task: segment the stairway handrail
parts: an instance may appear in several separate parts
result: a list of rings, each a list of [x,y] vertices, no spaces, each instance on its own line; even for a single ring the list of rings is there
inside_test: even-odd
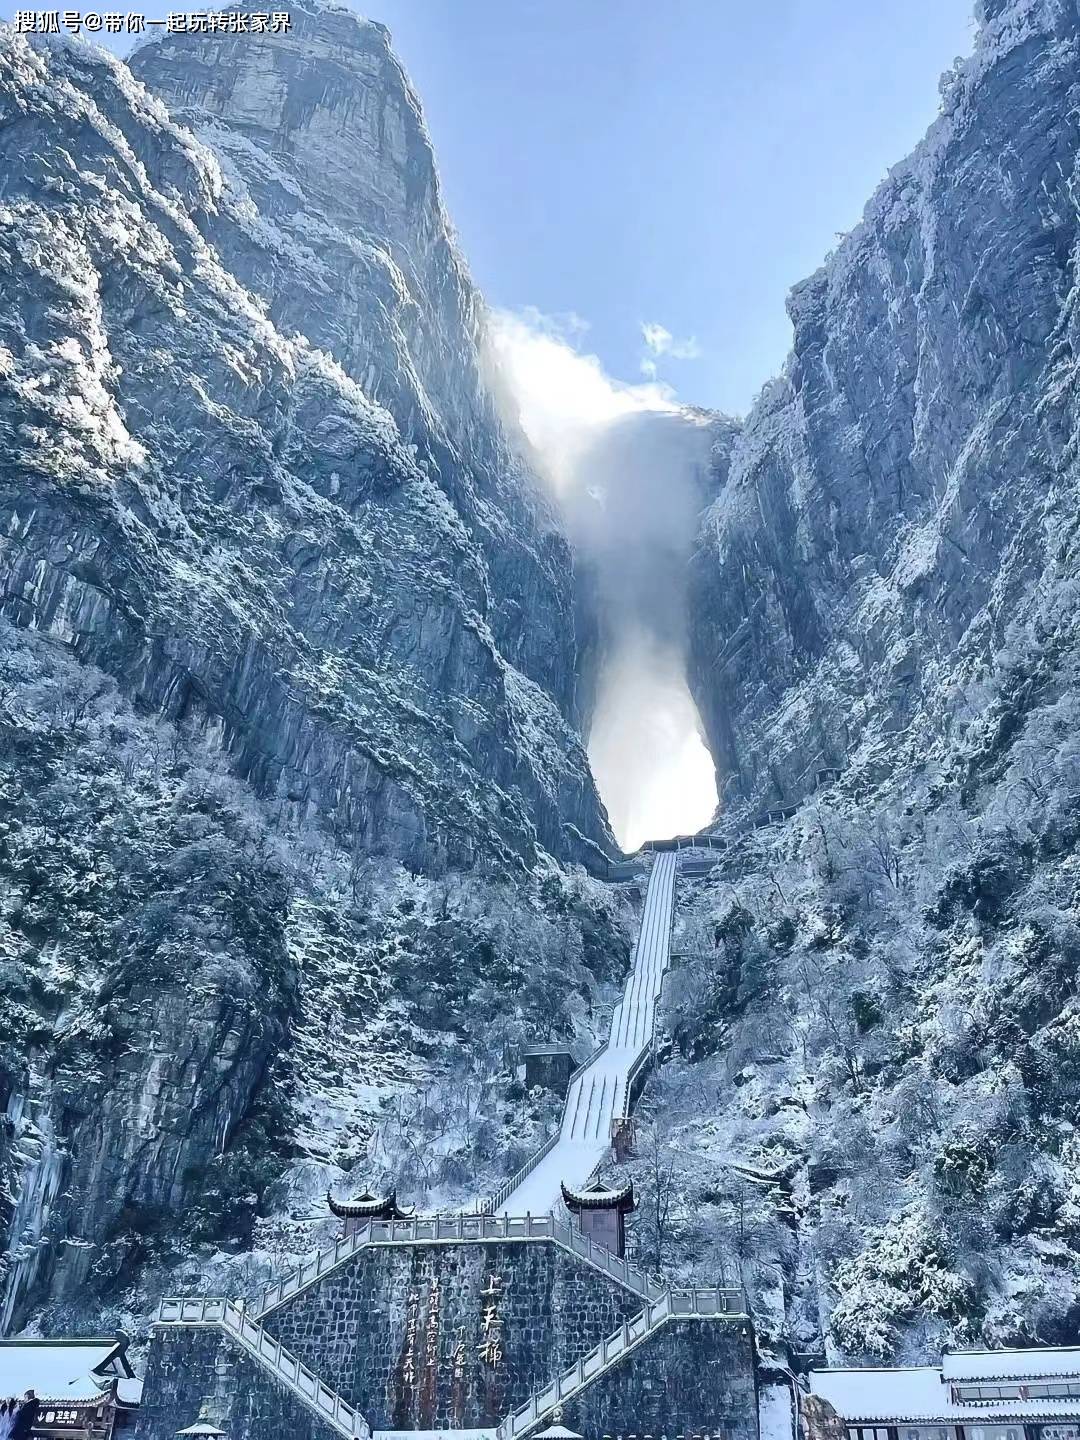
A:
[[[610,1047],[611,1033],[572,1074],[568,1083],[563,1116],[555,1133],[506,1181],[497,1189],[493,1196],[481,1202],[480,1208],[493,1213],[534,1170],[559,1143],[566,1118],[566,1109],[574,1083]],[[629,1083],[631,1075],[636,1076],[645,1060],[651,1054],[653,1041],[650,1039],[632,1064],[624,1089],[623,1119],[628,1112]],[[640,932],[634,944],[627,984],[633,975],[642,938]],[[627,997],[625,989],[619,1004],[626,1004]],[[673,907],[668,928],[669,937],[674,912]],[[651,884],[652,871],[650,867],[649,878]],[[655,1007],[653,1022],[655,1034]],[[673,874],[672,885],[677,877]]]
[[[618,1124],[628,1119],[631,1111],[630,1095],[634,1082],[648,1061],[652,1058],[654,1052],[655,1016],[653,1034],[629,1069],[624,1081],[621,1108],[619,1113],[613,1116],[612,1124]]]
[[[511,1177],[500,1185],[493,1195],[480,1202],[480,1209],[493,1214],[508,1196],[528,1177],[559,1142],[566,1108],[559,1126],[540,1149],[536,1151]],[[587,1058],[574,1069],[567,1083],[566,1102],[574,1084],[595,1061],[608,1049],[610,1036],[602,1041]]]
[[[535,1151],[528,1161],[515,1172],[508,1180],[504,1181],[492,1195],[481,1202],[481,1209],[486,1213],[493,1215],[506,1198],[533,1172],[544,1158],[556,1147],[561,1137],[561,1121],[560,1129],[555,1131],[539,1150]]]
[[[239,1302],[223,1297],[166,1297],[159,1305],[158,1324],[213,1325],[229,1333],[260,1363],[269,1370],[306,1405],[336,1429],[345,1440],[353,1440],[359,1432],[357,1411],[297,1357],[264,1329]]]
[[[667,1320],[682,1317],[715,1318],[746,1315],[745,1292],[731,1287],[665,1289],[586,1353],[502,1421],[496,1429],[497,1440],[511,1440],[555,1406],[612,1367],[615,1361]],[[355,1438],[358,1412],[255,1320],[241,1303],[224,1297],[165,1297],[159,1304],[158,1324],[216,1325],[234,1336],[261,1363],[282,1381],[300,1400],[333,1425],[346,1440]],[[380,1222],[388,1226],[402,1222]]]
[[[660,972],[658,987],[653,996],[652,1026],[648,1040],[629,1068],[624,1081],[621,1113],[613,1116],[612,1125],[624,1123],[629,1117],[631,1112],[630,1095],[633,1083],[646,1064],[655,1054],[658,1013],[658,1004],[663,988],[663,983],[670,965],[671,950],[670,935],[674,920],[674,903],[669,923],[669,940],[667,948],[667,963]]]
[[[607,1371],[627,1351],[668,1320],[688,1316],[702,1318],[736,1317],[745,1314],[745,1295],[741,1289],[713,1287],[698,1289],[670,1289],[646,1303],[642,1310],[621,1323],[619,1327],[545,1386],[534,1392],[528,1401],[510,1414],[496,1427],[496,1440],[511,1440],[565,1400]]]
[[[262,1318],[370,1245],[419,1244],[445,1241],[475,1242],[549,1239],[566,1250],[580,1256],[644,1299],[655,1298],[664,1288],[641,1269],[551,1215],[501,1216],[479,1213],[475,1215],[412,1217],[403,1220],[371,1221],[309,1259],[264,1290],[253,1310]]]

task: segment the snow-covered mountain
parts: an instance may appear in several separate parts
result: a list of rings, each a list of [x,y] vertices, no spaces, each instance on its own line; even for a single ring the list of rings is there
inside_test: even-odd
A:
[[[276,1213],[312,1211],[281,1179],[288,1166],[351,1164],[392,1097],[453,1071],[468,1097],[456,1165],[483,1173],[476,1140],[494,1073],[523,1034],[591,1035],[591,994],[627,960],[614,906],[589,882],[568,880],[548,861],[612,843],[578,735],[573,569],[566,540],[498,416],[480,373],[483,312],[452,240],[422,119],[383,29],[337,7],[294,7],[290,35],[148,45],[129,68],[81,41],[31,43],[0,27],[0,491],[3,961],[0,1088],[10,1121],[0,1140],[7,1228],[5,1324],[50,1301],[93,1322],[147,1266],[168,1272],[196,1242],[240,1244],[275,1177],[287,1186]],[[555,1001],[522,974],[527,956],[557,955],[564,982]],[[512,1016],[496,1013],[513,990],[523,996]]]
[[[976,53],[942,80],[942,114],[917,152],[894,168],[855,229],[817,273],[794,289],[788,301],[795,343],[784,374],[769,385],[731,448],[729,480],[704,520],[694,574],[694,682],[728,793],[763,808],[790,806],[810,791],[817,768],[861,765],[883,738],[887,769],[925,758],[928,747],[983,708],[1008,627],[1026,624],[1040,607],[1062,611],[1055,582],[1071,573],[1066,539],[1076,517],[1070,446],[1076,434],[1071,359],[1075,330],[1077,134],[1076,9],[1072,3],[1019,3],[986,5]]]
[[[479,305],[452,245],[419,112],[381,29],[335,8],[296,12],[293,34],[147,46],[134,63],[215,146],[208,150],[121,67],[80,44],[34,52],[9,33],[5,40],[6,326],[5,614],[65,639],[160,713],[215,728],[236,769],[265,794],[344,827],[360,847],[437,865],[486,855],[531,860],[537,842],[564,851],[569,824],[602,841],[606,827],[575,732],[575,651],[568,552],[539,492],[512,453],[478,373]]]
[[[825,1340],[833,1354],[923,1356],[943,1341],[1075,1340],[1080,1309],[1078,890],[1080,661],[1078,302],[1080,298],[1080,16],[1075,0],[1006,0],[981,6],[976,52],[944,78],[942,113],[923,144],[888,176],[857,227],[790,299],[795,348],[724,456],[724,488],[703,518],[692,574],[692,680],[724,784],[725,825],[734,833],[765,812],[799,807],[792,819],[743,835],[731,859],[684,909],[687,962],[672,986],[669,1021],[677,1056],[662,1086],[661,1125],[700,1161],[680,1161],[684,1262],[696,1236],[699,1266],[745,1267],[772,1328],[811,1352]]]
[[[583,575],[484,379],[482,308],[454,246],[419,108],[380,27],[332,5],[302,0],[288,35],[165,37],[138,50],[129,69],[83,44],[0,40],[0,617],[0,1084],[5,1323],[94,1324],[140,1317],[163,1284],[253,1286],[316,1237],[324,1187],[370,1155],[424,1203],[457,1203],[522,1160],[556,1115],[512,1077],[522,1039],[560,1037],[588,1048],[627,962],[627,906],[568,863],[611,841],[577,732],[589,726],[605,638],[595,566]],[[984,0],[975,54],[944,80],[942,117],[870,202],[863,222],[791,297],[794,352],[744,423],[712,422],[712,473],[685,589],[691,684],[718,764],[730,850],[713,876],[681,885],[677,951],[664,1006],[667,1052],[646,1090],[634,1245],[656,1269],[749,1286],[764,1336],[797,1351],[921,1357],[945,1340],[1074,1339],[1080,1313],[1080,951],[1077,570],[1080,19],[1076,0]]]

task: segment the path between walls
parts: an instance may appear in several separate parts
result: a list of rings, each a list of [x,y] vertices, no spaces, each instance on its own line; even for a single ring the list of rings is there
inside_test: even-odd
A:
[[[559,1135],[497,1193],[491,1208],[494,1214],[518,1216],[548,1214],[560,1198],[562,1182],[580,1187],[593,1175],[610,1149],[613,1120],[627,1113],[630,1074],[650,1050],[656,1004],[663,976],[669,963],[677,852],[657,852],[651,869],[640,930],[622,999],[613,1012],[608,1040],[575,1076],[568,1090]]]

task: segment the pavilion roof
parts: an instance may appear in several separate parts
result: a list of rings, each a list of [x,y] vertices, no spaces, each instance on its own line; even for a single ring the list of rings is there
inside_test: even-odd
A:
[[[408,1219],[413,1213],[413,1209],[405,1210],[397,1205],[396,1189],[392,1188],[386,1194],[378,1195],[368,1189],[348,1200],[336,1200],[329,1190],[327,1194],[327,1202],[333,1214],[341,1218],[388,1219]]]
[[[562,1195],[567,1208],[573,1212],[585,1209],[615,1209],[622,1213],[628,1213],[636,1207],[632,1180],[621,1187],[607,1187],[598,1180],[592,1184],[582,1189],[573,1189],[561,1182]]]

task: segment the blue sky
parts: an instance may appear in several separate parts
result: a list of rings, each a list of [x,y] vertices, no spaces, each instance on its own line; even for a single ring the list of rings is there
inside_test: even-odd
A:
[[[441,168],[446,198],[475,278],[493,305],[579,315],[590,327],[579,342],[621,380],[640,380],[642,360],[652,360],[685,401],[741,412],[783,361],[791,336],[783,301],[790,286],[816,268],[841,232],[853,226],[879,179],[914,146],[938,111],[937,76],[972,44],[971,0],[561,0],[382,0],[366,12],[386,23],[423,100]],[[661,326],[699,358],[650,355],[642,342],[641,324]]]
[[[649,365],[687,401],[740,413],[783,361],[791,337],[783,302],[790,286],[816,268],[841,232],[853,226],[878,180],[915,144],[937,111],[937,75],[972,44],[969,0],[631,0],[379,0],[365,11],[388,25],[423,100],[441,167],[446,199],[475,278],[494,307],[580,317],[589,326],[576,341],[620,381],[639,381]],[[173,7],[133,0],[149,16]],[[651,351],[642,337],[642,325],[655,326]],[[14,7],[0,0],[0,17],[11,18]]]

